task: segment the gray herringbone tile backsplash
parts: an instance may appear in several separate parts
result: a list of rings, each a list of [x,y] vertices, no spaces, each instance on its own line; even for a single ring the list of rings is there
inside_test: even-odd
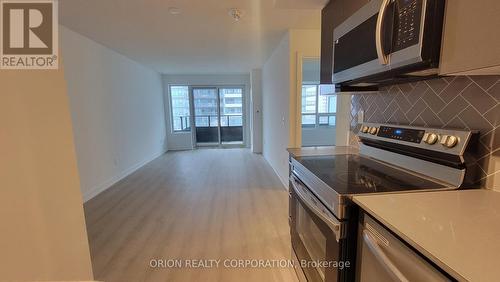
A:
[[[357,94],[353,95],[351,103],[351,132],[356,134],[359,129],[357,121],[359,111],[364,110],[364,121],[373,122],[421,126],[480,130],[481,135],[479,149],[480,158],[478,163],[481,174],[481,185],[491,189],[500,190],[500,76],[456,76],[391,86],[377,92]],[[357,145],[355,134],[351,134],[351,145]]]

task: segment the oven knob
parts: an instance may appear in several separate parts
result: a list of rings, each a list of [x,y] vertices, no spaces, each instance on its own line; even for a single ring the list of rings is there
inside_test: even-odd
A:
[[[378,130],[378,128],[376,127],[371,127],[369,131],[370,134],[375,135],[377,134]]]
[[[363,133],[367,133],[369,129],[367,126],[362,126],[361,130]]]
[[[447,141],[449,137],[450,136],[444,135],[442,136],[441,136],[440,140],[440,144],[444,146],[445,146]]]
[[[430,133],[425,141],[427,144],[432,145],[439,141],[439,137],[438,135],[434,133]]]
[[[452,148],[456,146],[457,145],[459,140],[458,141],[458,137],[454,136],[447,136],[445,143],[442,145],[448,148]]]
[[[430,134],[429,133],[425,133],[422,138],[422,141],[426,143],[427,143],[428,139]]]

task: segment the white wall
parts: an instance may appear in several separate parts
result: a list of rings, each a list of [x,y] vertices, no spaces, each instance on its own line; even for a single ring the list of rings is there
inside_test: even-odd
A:
[[[251,73],[251,121],[252,119],[251,128],[251,146],[252,152],[257,153],[262,153],[263,148],[262,139],[262,81],[262,69],[253,69]]]
[[[302,78],[303,84],[319,84],[320,82],[320,58],[318,57],[311,58],[306,57],[302,58]]]
[[[74,130],[75,142],[81,181],[81,189],[85,200],[90,199],[130,173],[165,152],[166,146],[166,136],[161,75],[81,35],[61,26],[60,30],[61,48],[63,56]]]
[[[243,124],[244,129],[243,134],[244,141],[246,146],[250,148],[250,121],[248,113],[250,112],[250,74],[231,74],[225,75],[219,74],[221,75],[163,75],[163,81],[165,108],[165,116],[167,127],[168,150],[189,150],[194,148],[193,139],[191,133],[187,133],[183,132],[179,133],[175,133],[172,131],[171,118],[171,109],[169,95],[169,85],[207,86],[244,86],[244,100],[245,106],[243,110],[244,119]]]
[[[263,156],[269,163],[276,172],[284,185],[288,187],[288,153],[285,151],[289,144],[289,132],[290,124],[289,120],[290,104],[290,49],[289,34],[287,33],[283,38],[264,65],[262,71],[263,113]]]
[[[302,138],[301,117],[301,105],[302,71],[302,58],[313,58],[320,57],[321,43],[321,35],[320,30],[310,29],[293,29],[289,31],[290,37],[290,72],[291,78],[290,109],[291,113],[290,122],[290,141],[291,139],[290,147],[301,147]]]
[[[69,106],[63,69],[57,70],[0,70],[0,84],[2,88],[0,98],[0,221],[1,225],[0,238],[0,281],[84,281],[93,280],[89,249],[81,197]]]
[[[349,93],[342,93],[339,95],[337,95],[337,103],[336,126],[336,137],[335,142],[336,146],[349,146],[349,137],[351,120],[351,99],[352,95]]]
[[[297,74],[302,72],[297,60],[300,56],[313,57],[320,57],[320,30],[289,30],[283,38],[263,67],[263,155],[279,176],[284,186],[288,188],[288,158],[287,147],[301,147],[301,125],[300,106],[302,75]]]
[[[331,146],[335,145],[336,137],[336,127],[318,127],[314,128],[302,128],[302,147],[321,146]]]

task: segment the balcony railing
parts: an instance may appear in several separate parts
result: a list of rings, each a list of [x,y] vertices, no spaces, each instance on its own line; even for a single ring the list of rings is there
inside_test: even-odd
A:
[[[213,115],[208,115],[206,116],[196,116],[195,119],[195,126],[198,127],[217,127],[218,125],[218,117]],[[221,115],[220,120],[220,126],[223,127],[238,126],[242,126],[242,116],[243,115],[240,114],[236,115]]]
[[[178,116],[173,118],[173,128],[175,132],[187,132],[191,130],[191,117],[189,116]]]
[[[220,120],[220,127],[242,127],[243,120],[241,114],[230,114],[226,115],[221,115]],[[195,127],[218,127],[218,115],[201,115],[194,118],[195,123]],[[191,116],[178,116],[174,118],[173,122],[174,126],[174,131],[191,131]]]

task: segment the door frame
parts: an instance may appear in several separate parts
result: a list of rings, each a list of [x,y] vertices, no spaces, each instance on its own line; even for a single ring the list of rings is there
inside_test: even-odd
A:
[[[192,117],[193,117],[191,122],[192,126],[192,131],[193,143],[195,147],[209,147],[218,146],[221,144],[220,123],[220,97],[218,88],[214,86],[192,86],[194,87],[189,87],[190,107]],[[216,113],[218,121],[217,130],[218,141],[209,143],[198,143],[196,136],[196,116],[195,112],[194,93],[196,89],[206,89],[215,90],[216,95],[217,99],[217,106]],[[209,120],[208,127],[211,127]]]
[[[189,85],[189,100],[191,115],[191,129],[192,141],[193,147],[224,147],[222,148],[231,147],[245,147],[247,138],[246,134],[247,120],[246,116],[247,112],[246,105],[246,85],[238,84],[230,85],[232,84],[220,84],[218,85]],[[218,129],[218,135],[219,143],[198,143],[196,139],[196,134],[194,101],[194,97],[193,93],[195,89],[215,89],[217,94],[217,103]],[[222,143],[221,136],[221,124],[220,101],[220,89],[224,89],[227,88],[237,88],[242,90],[242,144],[226,144]]]
[[[295,88],[295,105],[296,103],[294,125],[294,137],[293,141],[295,142],[294,146],[298,147],[302,147],[302,93],[303,71],[303,61],[306,59],[315,59],[320,57],[309,53],[296,52]],[[335,146],[345,146],[349,145],[350,127],[351,94],[351,92],[342,92],[337,95],[337,101],[335,135]]]

